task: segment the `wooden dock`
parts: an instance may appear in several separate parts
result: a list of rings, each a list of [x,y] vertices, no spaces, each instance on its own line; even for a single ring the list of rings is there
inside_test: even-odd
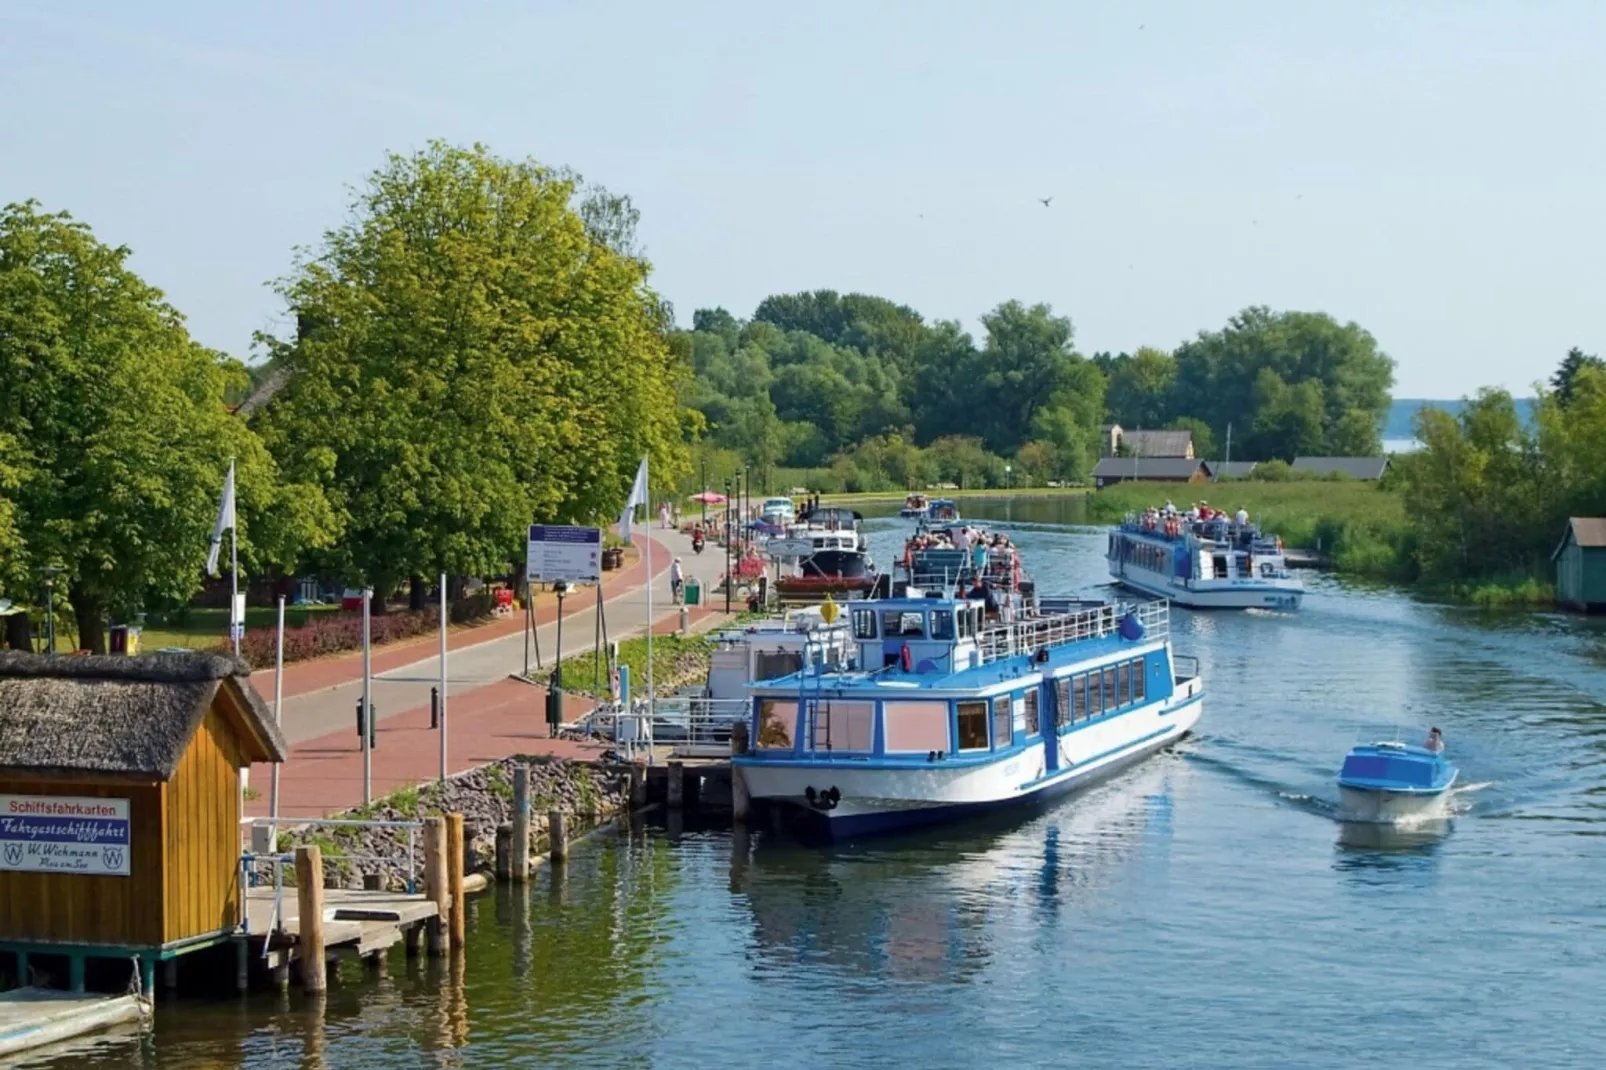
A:
[[[322,935],[327,959],[380,955],[399,942],[405,941],[410,954],[416,952],[423,926],[439,914],[437,903],[420,894],[328,889],[323,891],[324,905]],[[301,921],[295,888],[284,889],[279,908],[283,916],[275,922],[274,893],[272,888],[253,888],[247,895],[248,942],[253,958],[272,971],[288,966],[300,956]]]
[[[125,1022],[137,1021],[146,1013],[138,998],[132,995],[77,994],[34,987],[25,987],[0,994],[0,1057],[63,1041]]]

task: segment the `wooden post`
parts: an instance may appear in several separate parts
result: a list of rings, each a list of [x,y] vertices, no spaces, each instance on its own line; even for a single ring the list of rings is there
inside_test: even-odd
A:
[[[496,830],[495,845],[494,873],[497,880],[504,882],[512,879],[513,863],[512,859],[514,834],[514,824],[504,822],[498,825]]]
[[[464,889],[465,842],[464,817],[461,813],[454,812],[447,815],[448,878],[450,901],[450,935],[453,949],[462,949],[466,936],[466,924],[467,904]]]
[[[530,870],[531,810],[529,789],[530,771],[528,766],[521,764],[514,769],[513,784],[514,793],[511,838],[511,857],[510,861],[511,879],[519,884],[529,881]]]
[[[737,824],[745,824],[748,818],[750,807],[750,799],[742,771],[732,760],[730,771],[733,821]],[[730,749],[733,758],[747,753],[748,735],[748,725],[739,721],[731,726]]]
[[[645,808],[647,801],[647,791],[646,772],[645,768],[639,765],[632,764],[629,770],[630,782],[629,805],[632,811],[638,811]]]
[[[682,808],[684,800],[684,766],[682,762],[670,761],[667,766],[666,800],[669,810],[678,810]]]
[[[162,980],[163,988],[170,993],[178,989],[178,962],[176,957],[162,961]]]
[[[234,940],[235,949],[236,987],[237,992],[241,994],[249,994],[250,986],[250,957],[248,943],[246,939],[242,937]]]
[[[441,956],[449,949],[449,933],[447,897],[449,893],[449,865],[447,859],[447,835],[446,820],[439,816],[426,818],[424,830],[425,876],[425,893],[427,900],[436,903],[438,914],[426,922],[427,948],[430,956]]]
[[[567,838],[564,815],[561,810],[551,810],[548,819],[549,844],[550,858],[554,863],[563,861],[567,855]]]
[[[303,845],[296,848],[295,865],[297,885],[299,934],[298,945],[302,982],[305,991],[310,994],[321,994],[327,990],[327,976],[323,930],[324,897],[321,850],[317,845]]]

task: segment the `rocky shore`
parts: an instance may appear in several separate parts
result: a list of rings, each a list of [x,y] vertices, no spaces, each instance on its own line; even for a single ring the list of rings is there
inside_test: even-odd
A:
[[[544,850],[548,812],[559,809],[570,828],[583,828],[629,810],[629,774],[627,766],[523,755],[510,757],[448,778],[444,791],[437,782],[397,791],[367,807],[336,814],[335,818],[386,821],[412,821],[449,812],[462,812],[468,846],[465,856],[466,873],[493,866],[497,826],[512,820],[514,767],[521,764],[529,766],[534,854]],[[407,828],[359,828],[306,825],[280,829],[278,848],[286,852],[301,844],[317,844],[323,852],[326,886],[361,887],[365,875],[378,874],[385,889],[404,889],[409,869]],[[421,874],[423,855],[421,838],[415,838],[413,874]]]

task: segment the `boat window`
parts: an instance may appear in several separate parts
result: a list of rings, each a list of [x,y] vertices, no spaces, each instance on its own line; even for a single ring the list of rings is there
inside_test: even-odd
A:
[[[793,749],[792,731],[796,712],[796,701],[774,698],[760,698],[758,704],[759,731],[757,737],[758,746],[763,749],[774,749],[789,750]]]
[[[1117,665],[1117,705],[1128,705],[1131,701],[1130,663],[1123,661]]]
[[[1087,674],[1088,688],[1088,694],[1087,717],[1096,717],[1103,713],[1104,707],[1100,683],[1101,673],[1095,670]]]
[[[1073,681],[1071,677],[1061,677],[1056,682],[1056,726],[1063,726],[1070,723],[1074,715],[1072,705],[1071,692]]]
[[[1071,684],[1073,695],[1073,719],[1081,722],[1089,717],[1088,705],[1087,678],[1086,674],[1080,674],[1071,679]]]
[[[1040,734],[1038,689],[1034,688],[1025,694],[1025,712],[1026,734],[1031,737]]]
[[[1012,696],[1001,696],[993,700],[993,719],[994,745],[998,748],[1005,748],[1009,746],[1012,740]]]
[[[924,638],[924,613],[920,611],[890,610],[881,612],[882,635],[887,638],[903,637]]]
[[[1138,703],[1145,701],[1146,684],[1145,675],[1146,665],[1144,659],[1136,659],[1132,663],[1133,702]]]
[[[942,702],[888,701],[882,704],[885,750],[889,753],[926,753],[934,751],[946,752],[950,750],[949,703]]]
[[[957,703],[957,721],[959,750],[988,750],[988,703],[984,700],[972,700]]]
[[[856,610],[853,614],[854,635],[855,639],[877,639],[876,614],[871,610]]]
[[[931,615],[931,638],[935,640],[954,640],[954,619],[953,614],[947,611],[933,611]]]
[[[809,747],[815,751],[846,752],[868,752],[872,749],[874,703],[828,700],[819,702],[813,711]]]
[[[802,669],[802,655],[794,651],[777,650],[772,652],[754,651],[754,666],[752,679],[758,681],[775,679],[793,674]]]
[[[1116,688],[1116,669],[1112,666],[1103,669],[1104,710],[1108,711],[1115,708],[1119,703]]]

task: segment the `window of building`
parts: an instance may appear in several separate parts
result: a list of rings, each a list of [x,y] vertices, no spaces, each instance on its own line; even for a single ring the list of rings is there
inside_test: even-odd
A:
[[[931,638],[935,640],[951,640],[955,638],[953,613],[946,611],[932,611],[931,616]]]
[[[985,700],[960,701],[957,705],[957,734],[960,751],[989,749],[988,705]]]
[[[1117,667],[1117,701],[1119,705],[1126,705],[1131,702],[1130,663],[1123,660]]]
[[[1104,711],[1109,711],[1115,708],[1118,704],[1115,682],[1116,673],[1114,666],[1103,669]]]
[[[855,702],[835,700],[819,701],[813,711],[812,718],[810,748],[816,751],[841,752],[869,752],[873,745],[874,704],[870,702]]]
[[[1136,659],[1132,663],[1133,702],[1138,703],[1144,702],[1146,697],[1146,663],[1144,659]]]
[[[772,698],[758,699],[759,727],[757,745],[763,749],[792,750],[794,745],[792,735],[797,706],[795,700]]]
[[[994,744],[998,749],[1008,747],[1012,741],[1012,696],[1001,696],[993,700],[993,722]]]
[[[1039,706],[1038,689],[1034,688],[1025,694],[1025,715],[1026,735],[1031,736],[1040,735]]]
[[[928,753],[934,751],[947,752],[951,750],[949,716],[950,708],[947,702],[888,701],[882,705],[885,750],[890,753]]]
[[[876,616],[874,610],[856,610],[853,614],[853,634],[856,639],[877,639]]]

